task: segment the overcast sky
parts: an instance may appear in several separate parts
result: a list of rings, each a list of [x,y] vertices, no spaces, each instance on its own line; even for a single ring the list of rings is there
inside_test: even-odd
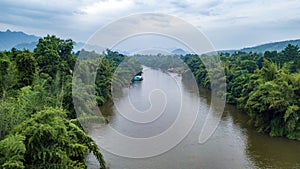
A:
[[[15,31],[23,31],[29,34],[34,34],[40,36],[44,36],[47,34],[54,34],[63,38],[71,38],[76,41],[80,41],[84,42],[94,33],[102,27],[122,17],[137,13],[150,12],[166,14],[172,15],[180,18],[190,23],[202,31],[217,49],[236,49],[264,43],[290,39],[296,39],[300,38],[300,0],[198,0],[46,0],[19,0],[15,1],[9,0],[0,0],[0,30],[4,30],[9,29]]]

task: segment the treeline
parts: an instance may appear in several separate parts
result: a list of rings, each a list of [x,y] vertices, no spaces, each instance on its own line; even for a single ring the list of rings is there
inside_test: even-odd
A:
[[[159,68],[165,70],[169,69],[170,68],[176,68],[181,71],[182,70],[184,69],[184,63],[179,56],[175,55],[163,55],[160,54],[156,55],[134,55],[134,58],[142,64],[149,67],[154,68]]]
[[[213,56],[203,56],[199,57],[195,55],[183,56],[182,58],[189,67],[197,81],[201,85],[208,88],[222,88],[222,86],[212,86],[212,84],[222,84],[224,83],[211,82],[209,77],[217,81],[222,82],[226,79],[226,102],[237,105],[237,107],[248,113],[251,118],[251,122],[257,127],[258,131],[267,133],[271,136],[283,136],[292,139],[300,140],[300,52],[298,46],[288,45],[282,52],[271,51],[267,51],[263,54],[239,52],[231,55],[225,53],[218,55],[222,62],[222,69],[224,69],[226,77],[221,75],[220,71],[214,70],[207,71],[207,70],[202,60],[214,60],[209,58]],[[211,66],[215,69],[220,69],[220,67]]]
[[[94,140],[83,131],[83,126],[81,126],[74,107],[73,100],[78,99],[79,103],[87,94],[88,86],[78,91],[82,97],[72,97],[72,88],[77,85],[76,80],[84,82],[84,77],[74,77],[74,71],[78,57],[86,58],[86,62],[80,62],[80,67],[90,69],[92,65],[96,70],[96,84],[94,88],[96,95],[96,106],[104,104],[111,96],[111,84],[113,77],[113,73],[121,62],[128,57],[115,52],[107,50],[104,54],[97,54],[93,52],[81,51],[75,54],[72,52],[73,46],[73,40],[63,40],[54,36],[48,36],[39,40],[37,45],[33,52],[26,50],[19,50],[13,49],[9,51],[0,52],[0,168],[86,168],[85,159],[88,152],[93,152],[100,164],[101,168],[105,168],[105,161],[99,149]],[[92,118],[105,122],[108,122],[102,115],[97,115]],[[85,106],[86,109],[82,109],[83,112],[92,111],[90,106]],[[141,70],[141,65],[131,65],[137,70]],[[102,62],[97,62],[90,60],[91,56]]]
[[[94,52],[90,52],[83,50],[76,53],[77,59],[77,64],[76,66],[77,70],[77,74],[73,76],[74,87],[79,90],[80,94],[75,93],[75,97],[79,96],[79,98],[85,94],[80,91],[84,89],[82,89],[77,88],[76,84],[84,83],[78,87],[90,87],[86,84],[95,84],[95,93],[98,106],[101,106],[109,100],[111,99],[111,89],[119,90],[123,87],[127,87],[130,83],[130,77],[134,76],[138,72],[142,71],[142,67],[140,63],[132,57],[128,57],[119,53],[114,51],[106,50],[104,54],[98,54]],[[81,102],[87,102],[87,100],[81,100]],[[85,89],[85,90],[89,91],[91,89]]]

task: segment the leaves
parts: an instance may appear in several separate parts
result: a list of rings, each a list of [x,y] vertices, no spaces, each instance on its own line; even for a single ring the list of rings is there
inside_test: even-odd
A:
[[[63,40],[50,35],[41,39],[33,53],[29,51],[21,51],[14,49],[11,51],[0,52],[0,112],[0,168],[82,168],[86,168],[85,159],[88,152],[92,151],[96,156],[99,161],[102,168],[105,168],[105,162],[101,153],[97,145],[83,130],[71,122],[79,119],[69,119],[76,117],[73,104],[72,91],[72,77],[76,59],[72,53],[73,45],[72,40]],[[88,116],[83,120],[87,121],[108,122],[103,116]],[[105,76],[109,75],[111,70],[110,66],[116,63],[110,59],[106,65],[108,69],[104,69],[101,73]],[[109,83],[99,83],[98,88],[107,87]]]
[[[0,145],[1,149],[0,154],[0,168],[7,169],[21,169],[25,168],[23,163],[24,161],[24,157],[26,150],[26,148],[24,143],[25,137],[21,135],[17,134],[13,135],[11,135],[4,139],[0,141]]]
[[[81,166],[85,166],[85,157],[88,149],[95,154],[103,168],[105,167],[105,162],[102,155],[94,141],[83,131],[69,120],[67,118],[66,112],[61,109],[57,108],[47,108],[35,114],[29,119],[23,122],[18,126],[13,129],[12,134],[14,134],[22,136],[26,148],[22,149],[24,154],[23,160],[25,165],[32,166],[32,165],[43,166],[55,165],[56,168],[64,168],[67,166],[75,166],[79,164]]]
[[[298,66],[300,62],[300,54],[298,46],[288,45],[282,52],[272,51],[266,51],[263,56],[255,53],[237,52],[231,55],[227,54],[219,54],[225,69],[227,88],[226,96],[227,102],[234,104],[248,113],[253,123],[260,132],[266,132],[273,136],[285,136],[292,139],[296,139],[300,140],[300,113],[299,109],[300,105],[300,67]],[[204,65],[198,56],[185,57],[184,60],[195,76],[199,84],[207,88],[221,88],[224,86],[218,86],[219,82],[223,82],[224,78],[218,74],[219,70],[214,66],[214,62],[210,61],[208,65],[208,68],[214,67],[210,71],[206,71],[207,65]],[[201,57],[201,59],[209,59],[204,61],[213,60],[213,57]],[[183,74],[183,78],[185,78],[185,74]]]

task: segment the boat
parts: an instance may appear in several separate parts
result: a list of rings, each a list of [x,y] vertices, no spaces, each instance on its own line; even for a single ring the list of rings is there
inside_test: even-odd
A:
[[[143,77],[141,76],[135,76],[133,79],[133,81],[142,81],[143,79]]]
[[[142,81],[143,80],[142,73],[144,72],[140,72],[136,74],[132,79],[132,81]]]
[[[170,72],[176,72],[176,69],[174,68],[173,68],[166,69]]]

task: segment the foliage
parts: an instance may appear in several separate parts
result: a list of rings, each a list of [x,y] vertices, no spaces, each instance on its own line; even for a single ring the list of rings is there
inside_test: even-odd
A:
[[[231,55],[227,54],[220,54],[226,76],[227,88],[226,98],[229,103],[235,104],[240,108],[248,113],[251,118],[251,122],[255,125],[260,132],[267,132],[271,136],[284,136],[292,139],[296,139],[300,140],[300,113],[299,109],[300,105],[300,52],[298,46],[288,45],[282,52],[272,51],[265,51],[263,55],[252,53],[238,52]],[[210,89],[212,86],[212,80],[222,80],[223,76],[218,76],[216,70],[213,74],[215,76],[209,77],[211,73],[206,69],[206,65],[202,62],[198,56],[185,56],[184,60],[185,62],[193,73],[199,84]],[[183,78],[185,78],[185,74],[183,74]]]
[[[71,54],[73,47],[73,42],[71,39],[65,40],[63,40],[54,36],[49,36],[49,35],[41,39],[39,39],[37,46],[34,50],[34,55],[40,68],[40,72],[48,74],[53,78],[55,77],[56,73],[60,71],[62,75],[67,74],[71,74],[71,70],[73,70],[75,63],[75,59],[74,55]]]
[[[184,65],[183,62],[179,56],[175,55],[163,55],[159,54],[155,55],[140,55],[138,54],[133,57],[137,60],[137,61],[146,66],[154,68],[159,68],[165,70],[169,69],[170,68],[176,68],[177,72],[179,69],[179,71],[183,69]]]
[[[19,161],[24,161],[24,167],[29,168],[32,166],[46,168],[65,168],[68,166],[72,168],[85,168],[85,156],[88,150],[92,151],[100,161],[101,167],[105,168],[105,162],[102,155],[94,141],[76,125],[66,118],[66,112],[58,108],[47,108],[35,114],[30,118],[24,121],[18,126],[13,129],[11,133],[13,135],[17,135],[21,138],[25,145],[22,149],[11,147],[4,147],[4,152],[8,151],[11,149],[17,151],[18,154],[23,153],[23,156],[19,155]],[[13,156],[6,156],[9,161],[13,161],[15,157]],[[11,139],[10,135],[7,139]],[[4,139],[4,145],[6,140]],[[18,146],[20,146],[18,141]]]
[[[99,55],[94,52],[84,51],[84,50],[77,53],[78,57],[79,55],[80,62],[76,65],[77,71],[76,77],[73,77],[73,82],[75,94],[72,96],[75,96],[75,102],[79,104],[84,102],[88,102],[92,105],[97,106],[93,103],[94,95],[91,96],[93,83],[95,85],[95,93],[96,99],[98,106],[102,105],[106,102],[111,99],[112,82],[117,90],[128,86],[132,77],[138,72],[142,71],[141,64],[131,57],[128,57],[118,53],[110,50],[106,50],[105,54]],[[80,107],[84,110],[89,110],[86,112],[93,112],[83,105],[78,107]],[[91,72],[96,72],[96,74],[92,74]]]
[[[0,141],[0,145],[1,149],[0,154],[0,168],[7,169],[21,169],[25,168],[23,163],[24,161],[24,157],[26,150],[25,144],[24,143],[25,137],[21,135],[15,134],[16,135],[11,135],[8,137]]]
[[[107,122],[107,119],[102,116],[90,116],[80,119],[76,119],[72,94],[72,82],[76,56],[72,53],[73,45],[72,40],[63,40],[54,36],[48,36],[40,39],[34,52],[17,50],[13,48],[11,51],[0,52],[0,140],[0,168],[86,168],[85,159],[88,152],[92,151],[99,161],[102,168],[105,168],[105,162],[101,153],[95,142],[83,131],[78,121],[83,119],[88,121]],[[108,78],[112,78],[110,74],[112,70],[110,66],[116,64],[113,60],[107,58],[107,62],[106,69],[97,72],[98,75],[102,74]],[[99,82],[96,88],[108,88],[109,83]],[[103,97],[101,92],[98,96],[107,98],[108,92]],[[115,51],[113,55],[119,55]]]
[[[0,81],[1,89],[0,87],[1,97],[3,101],[6,97],[8,90],[12,89],[17,83],[17,71],[15,63],[14,65],[13,63],[5,53],[2,53],[1,57],[0,58],[0,72],[1,76],[0,77]]]

